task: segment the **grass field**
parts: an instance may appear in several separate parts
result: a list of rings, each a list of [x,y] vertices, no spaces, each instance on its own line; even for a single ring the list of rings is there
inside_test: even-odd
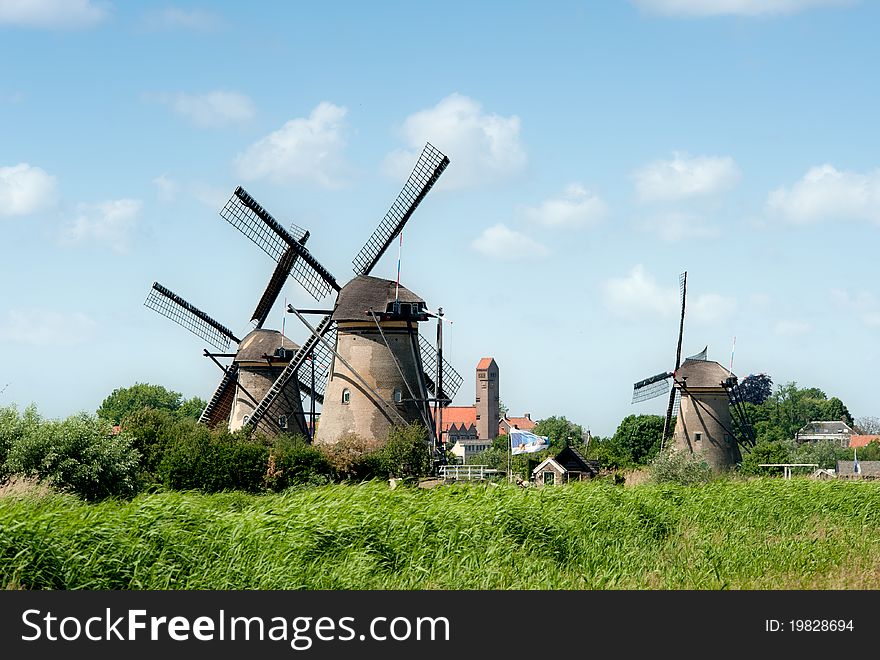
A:
[[[165,493],[140,496],[133,500],[87,504],[63,495],[8,495],[0,499],[0,587],[36,589],[758,589],[880,589],[880,483],[761,479],[750,481],[719,481],[695,487],[641,485],[626,488],[598,482],[537,490],[503,486],[457,485],[431,489],[389,488],[386,484],[336,485],[272,495]]]

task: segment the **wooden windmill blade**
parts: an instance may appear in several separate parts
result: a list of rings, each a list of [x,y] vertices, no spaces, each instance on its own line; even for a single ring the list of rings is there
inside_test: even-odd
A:
[[[221,324],[199,309],[157,282],[154,282],[144,305],[169,318],[221,351],[228,350],[231,342],[239,343],[240,341],[229,328]]]
[[[227,368],[221,381],[199,418],[198,422],[213,428],[228,421],[233,405],[238,373],[238,366],[234,364]]]
[[[681,274],[679,279],[681,307],[680,324],[676,351],[675,368],[673,373],[677,372],[681,364],[681,355],[686,303],[687,279],[687,273],[686,271]],[[675,388],[670,393],[669,397],[661,442],[661,447],[672,430],[670,428],[675,400]]]
[[[431,144],[427,143],[406,183],[374,232],[352,262],[356,275],[368,275],[393,241],[400,233],[408,220],[450,162],[448,158]]]
[[[298,227],[292,235],[239,185],[220,212],[221,216],[264,251],[268,255],[280,265],[269,285],[275,280],[276,298],[285,278],[278,271],[288,273],[304,287],[316,300],[320,300],[333,290],[338,292],[341,288],[332,274],[318,262],[304,246],[309,234]],[[266,305],[259,305],[254,314],[258,319]]]

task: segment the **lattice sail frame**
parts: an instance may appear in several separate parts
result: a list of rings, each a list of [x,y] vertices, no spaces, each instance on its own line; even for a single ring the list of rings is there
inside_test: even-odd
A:
[[[635,383],[633,387],[633,393],[632,404],[637,403],[652,399],[661,396],[669,391],[672,374],[668,372],[664,372]]]
[[[442,368],[442,392],[438,393],[434,382],[437,372],[437,355],[436,348],[423,336],[419,333],[419,340],[421,359],[427,380],[426,384],[433,395],[439,397],[441,393],[447,401],[444,405],[448,405],[455,396],[463,381],[462,377],[447,360],[443,357]]]
[[[335,279],[311,254],[303,245],[309,233],[294,225],[292,234],[288,231],[248,194],[240,185],[221,210],[219,215],[253,242],[275,261],[280,263],[292,248],[298,258],[293,260],[290,273],[315,300],[321,300],[333,289],[338,291],[339,287]]]
[[[154,282],[150,292],[144,304],[149,308],[172,320],[221,351],[228,350],[231,342],[239,343],[240,341],[232,331],[157,282]]]
[[[391,243],[398,235],[409,218],[450,162],[448,158],[431,144],[427,143],[406,183],[372,235],[352,261],[356,275],[368,275]]]

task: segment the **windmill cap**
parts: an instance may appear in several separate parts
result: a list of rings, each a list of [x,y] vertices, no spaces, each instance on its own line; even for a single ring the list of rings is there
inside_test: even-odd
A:
[[[403,286],[398,286],[395,281],[367,276],[357,276],[343,287],[339,292],[336,306],[332,317],[334,321],[362,321],[366,319],[372,321],[372,317],[369,313],[370,308],[377,314],[385,312],[389,304],[396,300],[403,303],[418,303],[422,309],[425,305],[424,300]]]
[[[717,362],[700,360],[686,360],[675,373],[676,382],[685,379],[685,384],[688,389],[704,388],[709,389],[721,389],[724,382],[734,374]]]
[[[293,351],[299,350],[299,346],[276,330],[266,329],[255,329],[243,338],[240,344],[234,362],[266,362],[266,355],[273,356],[278,348],[282,348],[282,337],[283,339],[283,348]]]

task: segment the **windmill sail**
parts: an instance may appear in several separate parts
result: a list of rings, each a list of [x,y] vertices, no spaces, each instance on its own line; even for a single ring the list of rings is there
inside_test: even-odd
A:
[[[403,188],[375,231],[353,261],[354,270],[357,275],[368,275],[387,249],[403,228],[409,218],[450,162],[448,158],[429,143],[424,148],[413,171]]]
[[[681,354],[686,304],[687,278],[687,270],[679,276],[681,310],[679,331],[677,344],[674,373],[678,370],[681,365]],[[665,440],[671,432],[670,426],[673,413],[675,394],[675,390],[670,392],[661,440],[661,450]]]
[[[228,350],[231,342],[239,343],[240,341],[232,331],[157,282],[154,282],[144,305],[169,318],[221,351]]]
[[[669,391],[670,381],[672,374],[667,372],[663,372],[634,384],[632,403],[637,403],[659,397]]]
[[[299,238],[290,233],[247,193],[244,189],[239,186],[219,214],[279,264],[292,249],[295,255],[290,273],[316,300],[320,300],[333,290],[339,291],[340,287],[333,276],[319,263],[303,245],[308,233],[298,228]]]
[[[449,404],[455,396],[463,381],[462,377],[444,357],[442,363],[442,392],[437,393],[434,379],[437,373],[437,355],[436,348],[420,334],[419,339],[420,352],[423,366],[426,386],[431,395],[444,401],[444,406]]]
[[[199,418],[199,422],[213,428],[228,421],[232,409],[237,379],[238,365],[232,365],[226,371],[221,381],[211,399]]]

